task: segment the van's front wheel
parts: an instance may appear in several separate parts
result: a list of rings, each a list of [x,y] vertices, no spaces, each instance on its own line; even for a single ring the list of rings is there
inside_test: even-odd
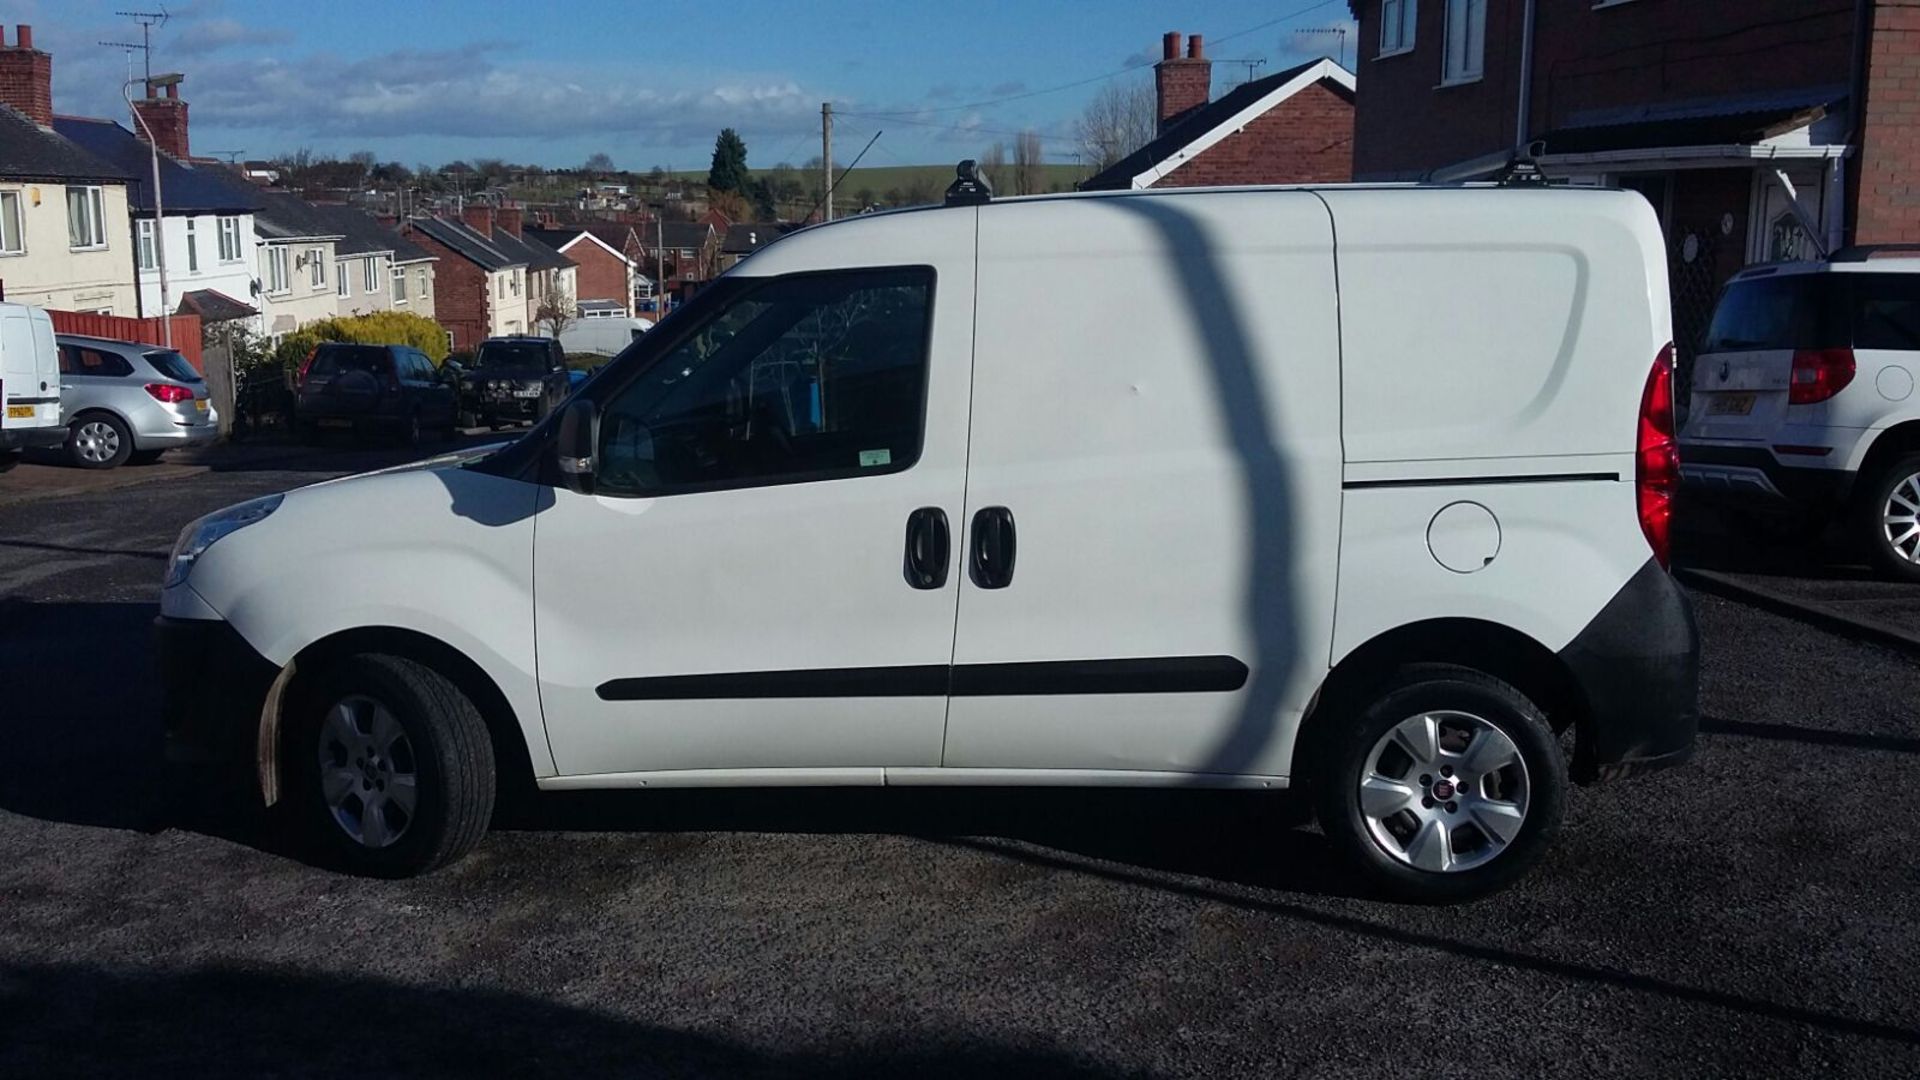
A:
[[[328,666],[301,697],[283,756],[292,810],[323,856],[351,872],[383,877],[409,877],[454,862],[472,850],[484,836],[494,806],[497,780],[489,732],[474,705],[450,680],[416,661],[393,655],[355,654]]]
[[[1405,669],[1355,722],[1329,737],[1315,781],[1319,818],[1330,840],[1370,883],[1394,897],[1419,902],[1448,902],[1483,895],[1510,884],[1538,862],[1558,828],[1564,806],[1567,768],[1558,742],[1538,708],[1508,684],[1469,669],[1436,666]]]

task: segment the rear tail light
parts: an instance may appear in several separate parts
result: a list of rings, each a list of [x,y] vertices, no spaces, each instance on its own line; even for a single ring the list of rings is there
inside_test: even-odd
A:
[[[317,345],[309,353],[301,365],[296,380],[296,389],[305,386],[308,378],[309,371],[317,354]]]
[[[151,383],[144,386],[145,391],[157,400],[165,403],[174,404],[188,402],[193,400],[193,391],[187,387],[169,384]]]
[[[1789,388],[1789,404],[1797,405],[1817,403],[1830,399],[1852,381],[1856,372],[1855,356],[1851,347],[1797,351],[1793,356]]]
[[[1680,481],[1679,460],[1674,422],[1673,373],[1673,348],[1670,343],[1661,350],[1646,383],[1641,401],[1636,442],[1636,497],[1639,522],[1655,556],[1664,567],[1670,564],[1671,546],[1670,538],[1673,503]]]

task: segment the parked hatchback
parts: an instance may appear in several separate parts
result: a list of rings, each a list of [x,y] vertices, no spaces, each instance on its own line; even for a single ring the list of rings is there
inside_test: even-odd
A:
[[[1885,575],[1920,582],[1920,397],[1915,394],[1915,374],[1920,371],[1920,258],[1875,259],[1843,256],[1832,261],[1751,268],[1735,276],[1724,290],[1694,365],[1690,414],[1681,436],[1682,475],[1689,488],[1739,510],[1787,514],[1816,529],[1836,519]]]
[[[396,435],[411,445],[420,442],[426,432],[451,437],[456,425],[456,388],[450,376],[444,376],[422,351],[408,346],[324,343],[316,347],[296,377],[296,422],[302,435],[311,438],[330,430],[348,431],[360,436],[376,433]]]
[[[58,335],[62,411],[67,420],[65,452],[75,466],[101,470],[129,462],[142,465],[156,460],[168,449],[210,443],[218,437],[218,416],[203,377],[179,351],[153,345],[74,335]]]

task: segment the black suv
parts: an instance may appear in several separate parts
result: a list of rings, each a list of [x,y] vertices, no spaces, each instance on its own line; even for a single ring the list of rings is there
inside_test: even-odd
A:
[[[424,432],[433,432],[451,438],[456,425],[456,389],[422,351],[405,345],[378,345],[324,343],[317,346],[297,375],[295,416],[301,435],[312,438],[329,429],[349,430],[360,436],[377,431],[399,435],[410,444],[419,442]]]
[[[497,429],[507,423],[520,420],[539,421],[559,406],[570,390],[564,352],[557,339],[528,336],[488,338],[480,344],[464,377],[465,407],[478,422]]]

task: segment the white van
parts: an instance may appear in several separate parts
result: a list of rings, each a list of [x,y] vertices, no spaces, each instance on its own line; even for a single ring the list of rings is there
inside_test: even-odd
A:
[[[15,303],[0,303],[0,472],[16,465],[23,447],[59,444],[66,435],[61,412],[59,354],[50,318],[43,309]]]
[[[235,506],[187,527],[168,568],[159,627],[175,738],[220,740],[257,767],[262,791],[347,866],[375,874],[412,874],[458,858],[482,838],[499,784],[565,789],[751,785],[1146,785],[1270,790],[1309,785],[1332,841],[1384,890],[1425,899],[1469,896],[1511,880],[1539,858],[1560,820],[1566,784],[1684,760],[1695,738],[1696,639],[1687,603],[1664,568],[1674,462],[1668,296],[1661,236],[1646,202],[1630,192],[1326,187],[1031,197],[864,216],[797,233],[739,265],[619,357],[546,423],[496,453],[332,482]]]

